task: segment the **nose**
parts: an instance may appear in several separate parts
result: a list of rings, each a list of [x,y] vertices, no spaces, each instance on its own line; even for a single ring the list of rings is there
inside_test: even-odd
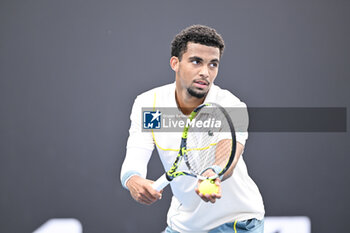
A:
[[[204,78],[210,77],[209,76],[209,70],[207,66],[203,65],[200,71],[199,75]]]

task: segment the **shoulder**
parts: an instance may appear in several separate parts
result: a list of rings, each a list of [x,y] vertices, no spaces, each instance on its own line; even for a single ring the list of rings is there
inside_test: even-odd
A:
[[[242,101],[235,95],[229,91],[225,89],[223,89],[216,85],[214,85],[210,88],[212,88],[213,94],[216,102],[225,107],[246,107],[246,104]]]
[[[166,97],[175,87],[175,85],[176,84],[173,83],[169,84],[154,88],[140,94],[136,97],[135,102],[138,102],[143,105],[147,105],[152,106],[152,105],[156,98],[158,98],[157,99]]]

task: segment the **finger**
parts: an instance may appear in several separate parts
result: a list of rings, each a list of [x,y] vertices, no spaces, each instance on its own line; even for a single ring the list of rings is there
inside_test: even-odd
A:
[[[197,188],[195,188],[195,193],[196,191],[197,195],[200,195],[199,189]]]
[[[145,199],[143,199],[139,201],[141,202],[139,203],[147,205],[150,205],[154,202],[151,202]]]
[[[143,198],[139,198],[137,201],[142,204],[148,205],[148,201],[147,200]]]
[[[214,203],[215,203],[216,200],[221,198],[221,195],[217,194],[212,194],[211,197],[211,202]]]
[[[150,202],[148,200],[141,195],[136,195],[138,196],[133,196],[134,199],[141,204],[147,204]]]
[[[159,191],[155,190],[152,186],[151,184],[155,182],[151,181],[149,187],[146,187],[146,189],[149,193],[149,194],[157,199],[161,199],[162,197],[163,189]]]
[[[140,200],[145,204],[150,205],[157,201],[158,199],[152,196],[146,195],[141,195]]]
[[[195,191],[198,196],[204,201],[207,202],[208,201],[202,193],[201,194],[198,188],[195,188]]]
[[[215,203],[215,197],[214,199],[212,195],[206,195],[206,199],[207,198],[209,202],[214,203]]]
[[[147,187],[146,191],[148,192],[149,196],[150,197],[151,197],[153,201],[160,200],[162,197],[163,190],[159,191],[158,191],[154,189],[152,189],[154,188],[150,186],[148,187]]]
[[[212,196],[208,194],[207,194],[205,195],[204,195],[207,201],[208,202],[215,203],[215,198],[212,198]]]
[[[198,188],[195,188],[195,193],[196,191],[197,195],[199,195],[202,200],[206,202],[210,202],[208,201],[213,202],[214,200],[214,203],[216,198],[215,197],[213,198],[210,196],[212,195],[206,194],[205,195],[200,192]],[[214,193],[213,195],[215,195]]]
[[[148,204],[152,202],[150,199],[143,195],[140,195],[137,199],[140,203],[144,204]]]
[[[204,194],[200,193],[198,189],[195,189],[195,190],[197,194],[203,201],[208,202],[208,199],[204,196],[206,195],[202,195]]]
[[[204,199],[205,197],[206,202],[209,202],[210,200],[210,195],[208,194],[203,195]]]
[[[143,202],[147,204],[155,202],[157,199],[157,198],[151,195],[147,190],[143,190],[143,191],[139,193],[138,198],[138,199],[143,201]]]
[[[218,189],[218,193],[215,195],[219,196],[220,199],[221,197],[221,190],[222,192],[221,185],[221,181],[218,177],[215,181],[216,186],[217,184]]]
[[[204,195],[198,191],[198,194],[203,201],[208,202],[209,200],[206,193],[206,195]]]
[[[147,193],[143,195],[144,196],[142,197],[150,203],[152,203],[159,199],[159,197],[152,196],[150,193]]]
[[[219,199],[222,197],[221,190],[220,186],[219,189],[217,193],[215,193],[211,194],[212,198]]]

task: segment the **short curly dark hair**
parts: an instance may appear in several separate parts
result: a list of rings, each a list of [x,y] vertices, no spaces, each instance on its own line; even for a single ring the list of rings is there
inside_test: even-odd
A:
[[[217,33],[215,29],[209,27],[204,25],[193,25],[184,29],[178,34],[174,38],[171,44],[171,56],[177,56],[181,61],[182,56],[187,50],[187,43],[189,42],[198,43],[203,45],[217,47],[220,51],[220,57],[223,53],[224,49],[224,41],[220,34]]]

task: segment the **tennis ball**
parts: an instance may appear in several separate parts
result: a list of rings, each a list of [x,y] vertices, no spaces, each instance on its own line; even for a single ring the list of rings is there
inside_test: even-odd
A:
[[[207,180],[203,180],[199,185],[199,192],[203,194],[203,195],[207,194],[212,195],[210,194],[216,193],[216,195],[219,191],[219,187],[215,184],[215,181],[210,179],[205,179]]]

